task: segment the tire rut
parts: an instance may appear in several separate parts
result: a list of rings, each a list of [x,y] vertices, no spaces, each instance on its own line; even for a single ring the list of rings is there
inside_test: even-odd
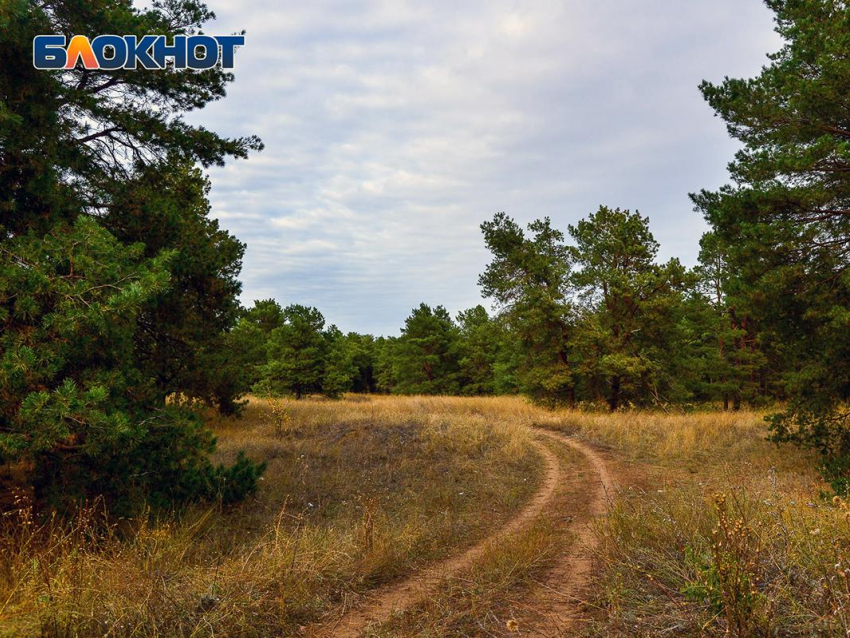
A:
[[[563,554],[524,602],[521,623],[521,635],[549,638],[569,636],[582,611],[584,595],[589,587],[593,568],[592,556],[599,544],[592,527],[592,522],[606,514],[609,496],[616,490],[613,477],[601,455],[588,445],[566,435],[547,430],[535,430],[550,439],[569,446],[580,453],[590,465],[596,477],[592,482],[594,488],[589,495],[588,510],[583,519],[574,520],[575,531],[570,551]]]
[[[592,556],[597,544],[592,528],[592,522],[606,513],[608,496],[614,489],[613,478],[603,458],[591,447],[572,437],[549,430],[534,427],[534,432],[559,444],[566,445],[580,453],[591,467],[596,478],[589,482],[594,486],[588,498],[586,515],[574,520],[575,532],[572,548],[561,556],[523,604],[521,634],[548,638],[567,635],[581,611],[581,595],[589,586],[592,570]],[[543,458],[545,469],[543,482],[527,504],[495,533],[458,555],[444,560],[400,582],[387,585],[366,594],[364,603],[347,611],[337,619],[309,628],[305,635],[311,638],[356,638],[371,626],[383,624],[395,612],[404,610],[425,598],[436,590],[442,580],[469,568],[491,545],[518,531],[533,521],[554,499],[556,490],[562,479],[559,460],[547,446],[537,440],[533,442]]]
[[[543,458],[545,466],[544,477],[540,487],[519,513],[505,523],[497,532],[458,555],[441,561],[403,581],[378,588],[365,596],[365,603],[347,612],[339,618],[307,631],[306,635],[312,638],[356,638],[371,624],[379,624],[385,621],[396,611],[401,611],[422,600],[436,589],[442,580],[468,568],[484,553],[489,545],[515,533],[538,516],[552,499],[561,479],[559,463],[555,455],[544,445],[534,440],[535,446]]]

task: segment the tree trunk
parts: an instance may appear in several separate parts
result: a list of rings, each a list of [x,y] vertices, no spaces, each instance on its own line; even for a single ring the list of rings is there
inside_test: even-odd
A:
[[[621,380],[620,376],[614,376],[611,380],[611,396],[609,401],[610,409],[613,412],[618,409],[620,402]]]

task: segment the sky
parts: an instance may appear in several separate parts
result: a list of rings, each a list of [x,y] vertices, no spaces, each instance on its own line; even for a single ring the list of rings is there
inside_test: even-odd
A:
[[[205,28],[206,33],[225,34],[246,29],[246,46],[237,50],[235,76],[227,98],[191,115],[190,120],[227,136],[260,135],[266,146],[262,152],[210,171],[212,214],[247,246],[242,273],[244,305],[265,298],[314,306],[343,331],[396,335],[411,309],[423,302],[456,312],[483,302],[476,280],[489,261],[478,226],[502,210],[523,224],[547,215],[562,230],[604,205],[637,210],[648,217],[663,261],[675,256],[694,266],[705,224],[687,194],[726,183],[726,166],[737,148],[698,90],[699,81],[754,76],[780,44],[770,13],[759,0],[434,0],[411,2],[403,0],[241,0],[207,0],[218,19]]]

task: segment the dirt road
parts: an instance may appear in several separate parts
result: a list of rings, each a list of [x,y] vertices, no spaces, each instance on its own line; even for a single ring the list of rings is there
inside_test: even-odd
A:
[[[489,546],[523,529],[552,504],[557,487],[565,478],[556,455],[540,441],[534,441],[545,466],[543,482],[528,503],[495,533],[459,555],[446,559],[403,581],[379,588],[367,595],[364,603],[333,620],[307,630],[306,635],[315,638],[356,638],[371,624],[380,624],[390,617],[394,611],[404,610],[434,592],[442,579],[469,569]],[[605,513],[607,496],[613,491],[613,479],[602,457],[589,446],[571,437],[545,430],[534,430],[551,444],[570,446],[585,458],[596,478],[591,481],[583,520],[573,520],[575,539],[572,549],[561,557],[545,579],[531,594],[526,609],[530,620],[524,625],[523,635],[560,636],[569,627],[576,615],[580,594],[588,584],[591,568],[591,556],[595,541],[590,526],[592,519]]]

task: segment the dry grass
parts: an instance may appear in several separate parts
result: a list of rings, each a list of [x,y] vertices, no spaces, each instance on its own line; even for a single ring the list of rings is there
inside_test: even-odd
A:
[[[612,451],[612,457],[629,460],[620,466],[640,487],[624,488],[614,500],[608,518],[599,526],[598,581],[593,602],[597,609],[584,633],[594,636],[850,636],[850,520],[845,503],[824,496],[826,487],[813,470],[815,457],[791,447],[778,447],[766,441],[767,430],[762,414],[753,412],[672,415],[635,412],[610,415],[563,412],[551,415],[541,423],[547,427],[574,432]]]
[[[257,497],[229,511],[195,508],[177,517],[104,526],[95,507],[73,523],[35,522],[26,506],[0,523],[0,636],[293,636],[304,626],[353,603],[363,592],[475,543],[519,509],[539,480],[539,462],[530,443],[530,425],[573,433],[603,449],[625,486],[615,497],[607,521],[598,526],[597,576],[583,633],[589,636],[850,636],[850,524],[845,503],[825,499],[810,455],[767,443],[763,415],[754,412],[688,414],[547,412],[514,397],[493,399],[352,397],[339,402],[312,400],[282,404],[275,415],[254,399],[242,420],[217,422],[221,461],[234,458],[238,448],[270,464]],[[494,546],[467,572],[445,582],[439,594],[378,630],[381,636],[487,636],[508,634],[507,621],[529,615],[527,592],[571,542],[565,523],[543,517],[508,541]]]
[[[221,460],[232,458],[240,448],[269,464],[257,498],[228,511],[196,509],[157,521],[125,521],[119,526],[103,526],[95,509],[71,523],[33,521],[25,502],[16,515],[5,517],[0,534],[0,636],[260,636],[297,634],[298,628],[355,599],[362,592],[476,541],[506,519],[532,492],[539,477],[539,464],[522,423],[530,409],[522,401],[508,400],[497,405],[487,401],[431,398],[379,398],[289,402],[284,427],[264,417],[266,406],[254,399],[241,420],[216,422]]]
[[[581,467],[587,473],[587,463],[577,451],[565,446],[546,441],[559,460],[564,475],[551,505],[526,528],[488,547],[483,556],[467,571],[444,580],[435,595],[392,619],[387,623],[363,634],[371,638],[438,638],[446,636],[508,636],[527,631],[528,621],[539,615],[530,595],[540,584],[559,557],[570,551],[574,540],[569,522],[582,509],[584,481],[571,481],[570,473]]]
[[[707,466],[753,464],[763,467],[780,467],[789,471],[807,471],[810,466],[810,458],[786,447],[780,448],[765,439],[768,433],[763,413],[747,411],[733,412],[699,412],[683,414],[640,411],[590,413],[564,410],[543,415],[538,422],[539,426],[576,434],[602,447],[616,450],[619,456],[646,464],[654,464],[664,468],[697,469]]]
[[[515,619],[523,613],[522,599],[535,585],[535,579],[543,574],[558,554],[569,549],[569,536],[541,517],[521,532],[492,546],[467,573],[445,580],[432,598],[396,616],[382,626],[368,629],[363,635],[369,638],[439,638],[447,636],[497,636],[508,635],[510,625],[523,626]]]

